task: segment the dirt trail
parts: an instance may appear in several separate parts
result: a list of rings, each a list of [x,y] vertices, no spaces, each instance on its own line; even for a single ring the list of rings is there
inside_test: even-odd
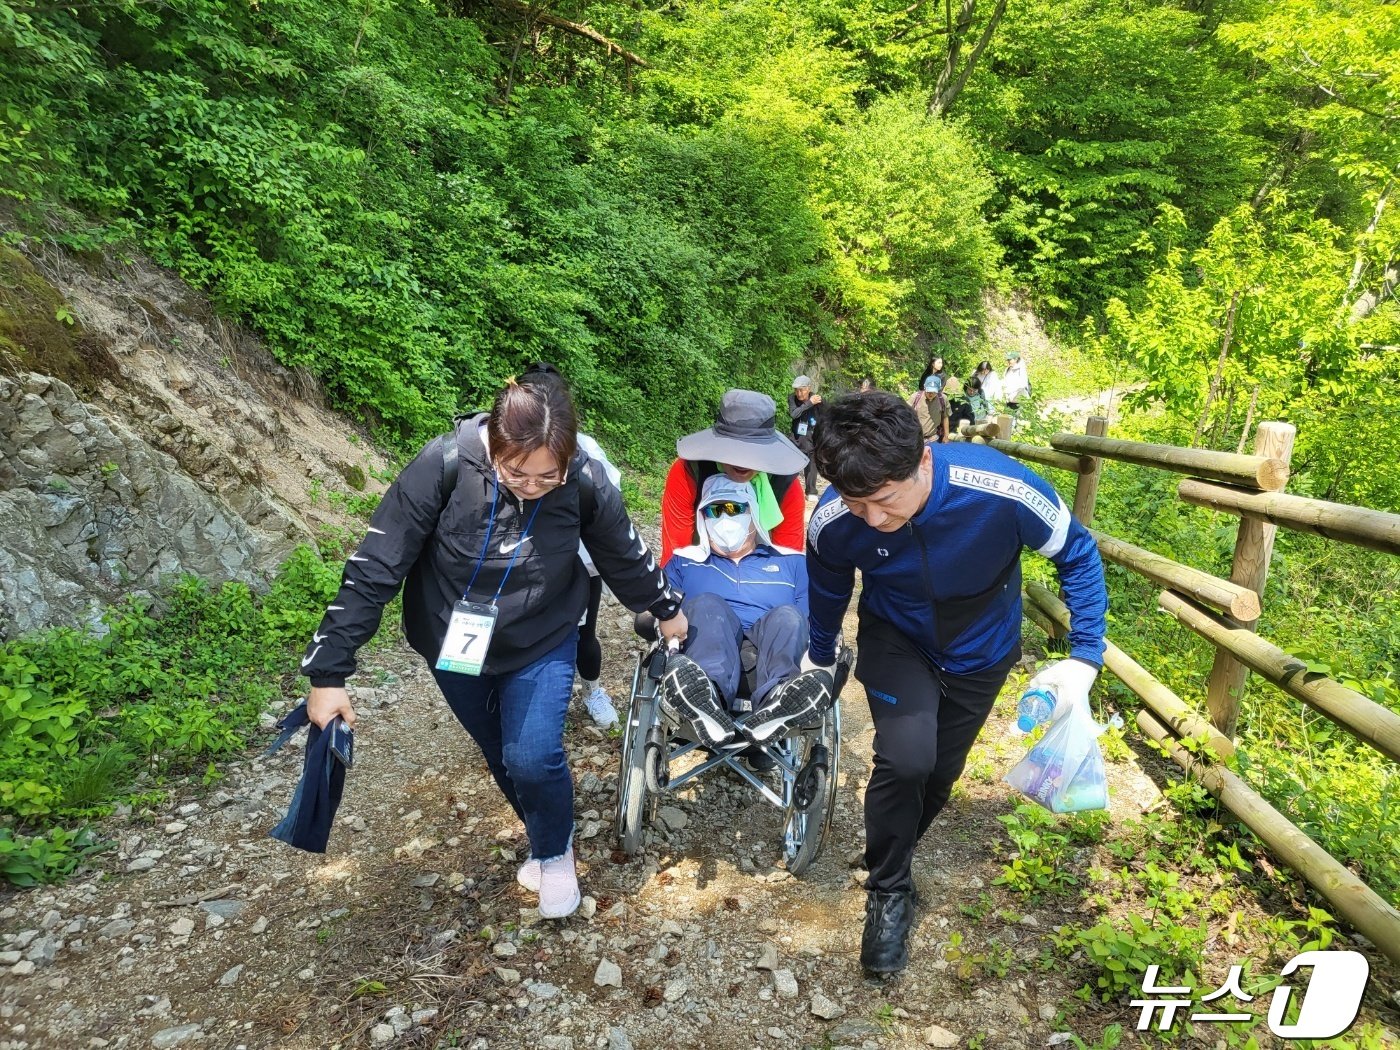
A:
[[[631,861],[613,851],[611,820],[619,743],[590,726],[576,704],[568,736],[576,784],[584,910],[564,923],[537,923],[513,877],[524,839],[470,742],[451,719],[422,663],[404,648],[372,653],[356,696],[361,716],[357,759],[326,857],[303,854],[265,837],[290,797],[301,764],[299,747],[233,764],[225,780],[206,793],[187,788],[160,807],[111,820],[105,830],[117,843],[101,870],[61,888],[14,895],[0,914],[6,949],[39,958],[0,983],[0,1048],[429,1046],[544,1047],[927,1046],[951,1032],[959,1046],[1042,1047],[1073,979],[1037,967],[1048,931],[1069,917],[1054,907],[1027,909],[992,886],[1007,847],[997,819],[1015,804],[1000,776],[1022,751],[1007,713],[1020,677],[1014,675],[950,805],[920,848],[915,872],[925,903],[908,974],[889,982],[863,980],[856,962],[864,899],[856,886],[863,785],[869,770],[871,733],[863,696],[853,683],[843,699],[847,728],[833,840],[801,882],[775,867],[781,815],[733,777],[712,775],[668,802],[645,855]],[[635,644],[620,607],[607,606],[601,627],[613,695],[624,696]],[[955,932],[1006,961],[1004,977],[961,980],[939,950]],[[1158,796],[1153,783],[1130,764],[1115,769],[1114,813],[1133,816]],[[620,987],[595,984],[603,960],[618,966]]]

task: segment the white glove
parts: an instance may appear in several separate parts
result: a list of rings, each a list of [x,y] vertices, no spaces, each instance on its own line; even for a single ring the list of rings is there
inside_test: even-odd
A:
[[[821,670],[827,672],[834,680],[835,662],[828,665],[820,665],[812,661],[809,652],[804,652],[800,662],[800,671],[803,673],[813,670]]]
[[[1100,670],[1086,661],[1075,658],[1069,658],[1049,665],[1028,683],[1027,690],[1042,689],[1052,693],[1056,699],[1051,721],[1056,720],[1066,714],[1076,705],[1089,714],[1089,691]]]

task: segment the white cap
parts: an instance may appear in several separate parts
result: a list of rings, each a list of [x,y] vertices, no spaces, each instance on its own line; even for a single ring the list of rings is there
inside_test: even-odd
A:
[[[810,388],[811,384],[811,378],[805,375],[798,375],[793,381],[792,385],[794,389],[803,388]]]

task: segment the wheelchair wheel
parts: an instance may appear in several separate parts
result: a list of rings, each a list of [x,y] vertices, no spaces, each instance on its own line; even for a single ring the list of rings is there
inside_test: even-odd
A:
[[[786,793],[788,797],[783,832],[783,856],[787,869],[796,877],[800,877],[818,857],[828,836],[834,813],[837,789],[840,752],[840,705],[836,704],[825,714],[819,727],[799,740],[797,757],[802,760],[795,780]]]
[[[650,695],[638,696],[635,702],[635,718],[630,718],[622,756],[618,787],[617,837],[621,849],[631,857],[642,848],[645,831],[655,807],[655,795],[648,791],[648,739],[658,717],[659,699],[653,690]]]

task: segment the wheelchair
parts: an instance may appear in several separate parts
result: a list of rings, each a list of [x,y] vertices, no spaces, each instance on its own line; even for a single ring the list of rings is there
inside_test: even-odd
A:
[[[629,707],[624,719],[614,827],[619,847],[630,857],[641,851],[660,798],[715,769],[728,768],[783,813],[782,860],[793,877],[801,876],[818,857],[829,834],[835,808],[841,741],[839,698],[814,726],[789,729],[760,747],[774,761],[778,779],[776,789],[742,763],[740,752],[746,745],[728,744],[700,763],[673,776],[672,764],[701,747],[685,735],[690,726],[662,696],[661,685],[671,652],[656,636],[655,624],[643,613],[637,620],[637,633],[652,645],[637,655],[632,681]],[[852,655],[848,647],[839,644],[833,693],[838,699],[851,669]],[[742,674],[740,696],[747,696],[753,687],[754,653],[747,644],[741,648]]]

